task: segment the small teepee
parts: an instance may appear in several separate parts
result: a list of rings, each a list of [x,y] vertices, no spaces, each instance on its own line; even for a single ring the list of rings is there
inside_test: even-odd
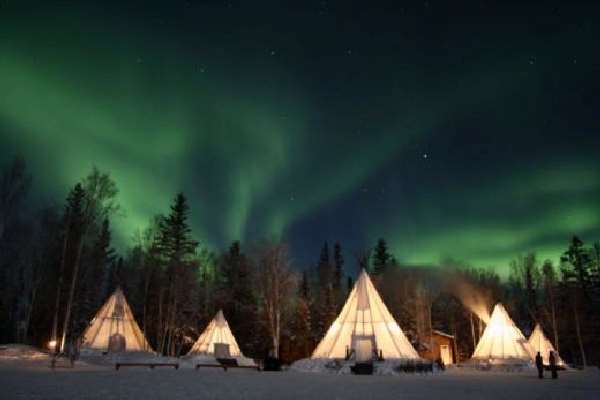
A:
[[[224,316],[220,309],[216,315],[195,343],[187,355],[195,355],[199,354],[206,355],[212,355],[218,358],[239,357],[243,356]]]
[[[354,351],[357,361],[369,360],[380,354],[387,359],[419,359],[420,357],[386,307],[366,272],[363,269],[341,312],[315,350],[310,358],[346,358],[348,352]]]
[[[527,364],[531,362],[531,354],[528,342],[522,333],[512,320],[505,309],[499,302],[494,308],[490,319],[478,344],[472,357],[473,360],[480,361],[489,362],[493,364]]]
[[[151,348],[135,320],[129,306],[121,289],[119,287],[109,298],[100,309],[83,334],[82,350],[96,350],[106,352],[139,351],[152,351]]]
[[[549,365],[549,356],[550,352],[554,352],[556,358],[556,364],[559,366],[565,366],[564,362],[559,356],[552,344],[545,335],[539,323],[535,326],[534,330],[530,336],[528,341],[531,351],[531,357],[535,360],[538,351],[542,357],[544,365]]]

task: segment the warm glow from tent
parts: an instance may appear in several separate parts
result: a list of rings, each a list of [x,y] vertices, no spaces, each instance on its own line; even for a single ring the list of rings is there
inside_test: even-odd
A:
[[[494,308],[489,322],[476,348],[472,358],[477,360],[481,360],[495,362],[506,362],[506,361],[527,363],[531,362],[531,352],[527,341],[520,330],[514,323],[502,305],[499,302]]]
[[[221,310],[220,310],[204,331],[199,337],[188,354],[189,355],[199,354],[210,355],[215,355],[215,344],[224,344],[228,346],[229,355],[233,357],[243,357],[236,340]]]
[[[152,350],[145,337],[134,318],[133,314],[121,289],[117,289],[104,304],[93,319],[83,335],[82,349],[106,351],[113,351],[111,347],[111,340],[117,337],[122,339],[123,348],[114,349],[114,351],[153,351]]]
[[[372,340],[373,350],[381,351],[384,358],[410,359],[419,359],[418,354],[390,313],[372,283],[367,273],[363,270],[360,275],[342,310],[325,335],[313,353],[311,358],[345,358],[347,349],[359,351],[356,347],[358,342],[368,342]]]

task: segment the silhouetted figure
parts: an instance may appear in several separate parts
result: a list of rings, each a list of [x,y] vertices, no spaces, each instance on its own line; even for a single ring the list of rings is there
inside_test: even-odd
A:
[[[539,351],[537,354],[535,358],[535,362],[538,372],[538,377],[539,379],[543,379],[543,372],[544,370],[543,359]]]
[[[551,351],[549,357],[550,368],[552,376],[552,379],[557,379],[558,377],[557,369],[556,358],[553,351]]]

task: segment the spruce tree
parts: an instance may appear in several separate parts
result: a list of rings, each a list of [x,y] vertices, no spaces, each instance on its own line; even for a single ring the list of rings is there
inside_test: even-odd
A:
[[[251,354],[257,351],[254,347],[254,339],[256,330],[257,300],[253,290],[252,279],[253,277],[250,262],[244,253],[242,253],[239,241],[235,241],[231,245],[228,251],[224,256],[220,264],[222,276],[219,289],[221,300],[221,304],[231,328],[238,339],[243,352]]]
[[[375,275],[379,275],[384,273],[390,262],[392,258],[388,251],[386,241],[380,237],[374,250],[372,259],[373,269],[372,273]]]
[[[292,322],[291,330],[294,334],[295,340],[298,346],[302,351],[301,357],[306,357],[310,356],[310,352],[313,344],[311,316],[310,308],[311,302],[308,280],[306,271],[303,271],[301,282],[298,288],[295,317]]]
[[[176,350],[180,348],[183,338],[183,328],[190,322],[186,320],[187,310],[193,306],[191,296],[194,279],[192,258],[198,244],[191,236],[191,229],[188,224],[189,210],[186,199],[183,193],[178,193],[175,198],[168,216],[162,219],[159,225],[159,247],[164,269],[166,283],[165,312],[162,316],[162,334],[160,340],[159,352],[172,355],[176,355]]]
[[[585,324],[589,317],[588,313],[590,305],[590,288],[591,284],[590,277],[591,260],[589,252],[584,246],[583,241],[576,236],[574,236],[568,249],[561,258],[561,270],[563,278],[562,285],[564,296],[569,304],[572,313],[579,350],[583,367],[587,366],[587,361],[584,343]]]
[[[344,259],[341,250],[341,246],[339,242],[336,242],[334,246],[334,267],[333,288],[337,295],[339,295],[341,291],[342,280],[343,274],[343,269]]]
[[[329,247],[327,242],[325,242],[321,250],[321,251],[317,268],[319,276],[319,283],[322,289],[328,286],[332,283],[332,267],[330,261],[329,251]]]

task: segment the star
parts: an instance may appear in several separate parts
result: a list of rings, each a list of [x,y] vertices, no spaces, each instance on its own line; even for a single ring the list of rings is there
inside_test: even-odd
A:
[[[276,51],[275,50],[271,50],[269,54],[272,56],[275,56],[276,55]]]
[[[421,156],[425,159],[429,158],[428,157],[428,154],[426,153],[425,153]]]

